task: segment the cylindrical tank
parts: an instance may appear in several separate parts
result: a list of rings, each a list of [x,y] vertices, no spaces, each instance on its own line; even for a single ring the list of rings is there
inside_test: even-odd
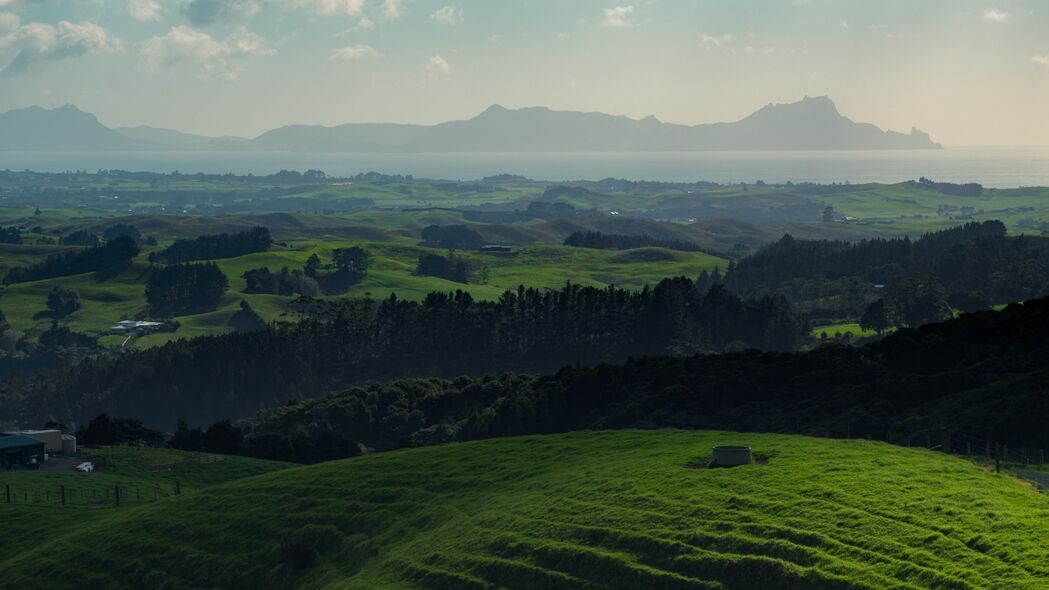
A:
[[[729,467],[748,464],[752,463],[752,454],[751,447],[747,446],[722,445],[713,447],[712,466],[721,467]]]
[[[76,438],[71,435],[62,435],[62,453],[64,456],[71,457],[76,455]]]

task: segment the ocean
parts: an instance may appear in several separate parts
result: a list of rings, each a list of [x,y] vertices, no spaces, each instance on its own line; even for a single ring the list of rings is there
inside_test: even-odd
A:
[[[329,175],[346,176],[372,171],[388,174],[409,174],[426,179],[471,180],[503,173],[518,174],[537,180],[596,180],[608,177],[676,182],[710,181],[726,184],[762,180],[769,183],[798,182],[894,183],[924,176],[937,181],[961,183],[975,182],[991,187],[1049,186],[1049,146],[1041,147],[957,147],[934,150],[666,152],[624,153],[374,153],[235,152],[229,151],[91,152],[0,152],[0,169],[60,172],[74,170],[122,169],[134,171],[227,173],[265,175],[284,169],[293,170],[321,169]]]

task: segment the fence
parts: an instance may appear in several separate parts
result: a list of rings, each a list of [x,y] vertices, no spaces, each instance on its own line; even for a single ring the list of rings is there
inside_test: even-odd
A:
[[[100,507],[142,504],[159,500],[165,498],[180,495],[186,491],[178,480],[169,485],[138,485],[84,486],[28,484],[22,487],[8,483],[3,484],[0,490],[0,502],[13,505],[46,505],[70,507]]]
[[[996,472],[1000,472],[1003,468],[1031,468],[1044,469],[1048,467],[1045,449],[1022,446],[1010,446],[1005,443],[995,442],[983,437],[946,430],[931,429],[924,432],[894,435],[890,432],[884,433],[884,441],[901,446],[924,448],[965,457],[993,466]],[[855,438],[852,424],[845,424],[845,438]],[[871,439],[871,429],[863,429],[865,433],[862,438]]]

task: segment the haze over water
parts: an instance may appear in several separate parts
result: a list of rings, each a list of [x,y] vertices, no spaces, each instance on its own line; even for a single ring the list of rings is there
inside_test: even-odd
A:
[[[163,151],[159,152],[0,152],[0,169],[58,172],[76,170],[119,169],[135,171],[198,173],[270,174],[283,169],[295,170],[320,169],[330,175],[347,176],[372,171],[388,174],[411,174],[417,177],[468,180],[504,173],[519,174],[533,179],[550,180],[601,179],[607,177],[675,182],[708,181],[726,183],[765,181],[770,183],[797,182],[895,183],[924,176],[939,181],[960,183],[977,182],[989,187],[1049,186],[1049,146],[1041,147],[954,147],[941,150],[662,152],[654,153],[343,153]]]

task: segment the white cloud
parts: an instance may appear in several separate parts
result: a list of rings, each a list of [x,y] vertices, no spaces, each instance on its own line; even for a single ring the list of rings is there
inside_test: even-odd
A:
[[[0,12],[0,32],[12,31],[18,28],[20,24],[20,20],[17,15],[10,13]]]
[[[161,7],[155,0],[128,0],[128,9],[129,13],[134,19],[145,22],[157,20],[161,11]]]
[[[1036,65],[1040,66],[1044,68],[1049,69],[1049,53],[1044,55],[1036,55],[1032,56],[1031,61]]]
[[[290,4],[293,9],[308,10],[321,15],[331,15],[354,16],[361,14],[364,4],[364,0],[290,0]]]
[[[457,25],[463,23],[463,17],[461,12],[458,8],[447,5],[430,14],[429,18],[435,22],[448,25]]]
[[[165,36],[153,36],[142,45],[140,66],[147,71],[154,71],[183,62],[191,62],[201,65],[207,73],[219,75],[231,80],[236,78],[242,68],[236,61],[265,56],[274,53],[266,39],[249,31],[243,26],[237,28],[224,40],[220,41],[203,32],[184,26],[172,27]]]
[[[1001,10],[996,7],[991,7],[984,11],[983,15],[983,19],[990,22],[1001,23],[1008,22],[1012,15],[1008,11]]]
[[[446,75],[450,74],[451,68],[447,61],[439,55],[434,55],[428,62],[425,68],[426,72],[432,77],[440,75]]]
[[[568,34],[563,32],[557,34],[557,39],[561,41],[566,41],[570,39],[572,37]]]
[[[397,18],[401,15],[402,5],[402,0],[384,0],[383,5],[383,11],[386,18],[391,19]]]
[[[604,9],[604,17],[601,22],[601,26],[615,28],[622,28],[631,26],[631,22],[627,19],[634,13],[634,5],[627,5]]]
[[[110,35],[106,29],[90,22],[74,23],[62,21],[56,25],[34,22],[19,26],[19,20],[7,19],[7,23],[14,26],[8,33],[0,37],[0,49],[16,49],[17,53],[11,62],[2,70],[2,74],[16,74],[26,71],[37,62],[56,61],[88,54],[122,51],[123,45],[121,40]]]
[[[840,25],[842,29],[846,30],[850,30],[850,25],[848,21],[844,19],[840,21]]]
[[[702,34],[700,39],[704,48],[708,49],[716,49],[729,44],[734,40],[734,36],[731,34],[724,34],[719,36],[715,35]]]
[[[743,52],[747,54],[754,54],[758,53],[763,54],[774,54],[778,49],[774,46],[766,46],[756,47],[748,45],[743,48]]]
[[[370,45],[355,45],[342,48],[336,51],[330,56],[330,60],[335,61],[357,61],[382,57],[383,54]]]
[[[375,23],[370,19],[366,17],[362,17],[358,22],[355,28],[357,30],[369,30],[375,28]]]

